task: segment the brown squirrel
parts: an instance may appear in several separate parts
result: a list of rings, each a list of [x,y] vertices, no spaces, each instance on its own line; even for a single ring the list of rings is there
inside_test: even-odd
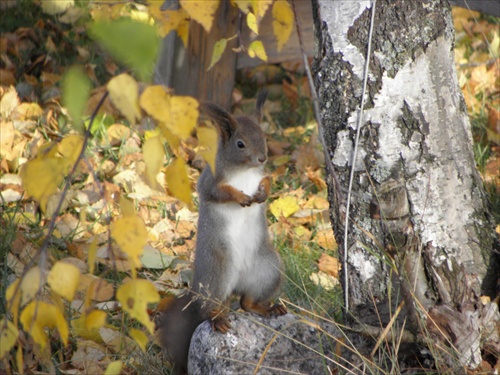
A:
[[[168,303],[158,320],[158,337],[160,344],[178,372],[183,373],[187,371],[187,363],[190,341],[196,327],[209,318],[213,329],[225,333],[231,328],[226,315],[232,294],[241,296],[240,305],[244,310],[266,316],[287,314],[285,307],[271,302],[278,294],[282,277],[280,256],[272,245],[268,231],[265,213],[266,207],[264,203],[270,191],[270,179],[264,175],[264,165],[267,160],[267,147],[265,135],[258,123],[248,116],[233,116],[215,104],[204,104],[201,109],[216,123],[220,136],[216,160],[215,175],[207,165],[200,177],[197,186],[199,197],[199,214],[194,266],[194,278],[192,290],[187,294]],[[259,93],[256,105],[256,117],[260,123],[267,91]]]

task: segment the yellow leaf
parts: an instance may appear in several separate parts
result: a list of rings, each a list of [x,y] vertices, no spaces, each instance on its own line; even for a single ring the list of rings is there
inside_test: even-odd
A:
[[[71,302],[77,289],[80,277],[80,273],[79,269],[75,266],[71,264],[58,261],[54,265],[50,271],[47,280],[49,285],[53,291],[62,297]]]
[[[41,274],[39,266],[34,266],[36,267],[31,268],[22,279],[20,287],[22,294],[22,300],[21,305],[24,305],[33,299],[36,295],[40,287]]]
[[[44,112],[42,108],[36,103],[22,103],[22,104],[18,106],[15,110],[14,114],[16,118],[22,120],[37,119],[42,116]]]
[[[50,196],[57,192],[59,186],[63,180],[68,166],[63,162],[61,158],[37,158],[26,162],[20,172],[23,183],[23,185],[28,195],[32,197],[39,202],[41,209],[45,212],[48,200]]]
[[[154,188],[157,184],[156,177],[159,172],[163,166],[164,156],[165,156],[163,144],[161,140],[160,135],[156,135],[158,136],[151,137],[145,140],[142,147],[143,154],[143,158],[146,165],[146,176],[150,186]]]
[[[97,255],[97,250],[99,238],[96,235],[93,240],[88,249],[87,257],[87,261],[89,269],[89,273],[92,274],[94,273],[96,257]]]
[[[112,224],[111,234],[112,236],[120,247],[127,255],[133,270],[142,266],[139,257],[142,255],[144,246],[147,244],[147,230],[143,220],[137,216],[125,216],[120,218]]]
[[[273,0],[252,0],[252,7],[257,18],[260,19],[264,16],[267,10],[271,4]]]
[[[263,43],[260,41],[256,40],[251,43],[248,49],[248,53],[250,57],[255,58],[253,57],[257,57],[264,61],[267,61],[267,55],[264,48]]]
[[[12,322],[8,320],[7,321],[5,317],[0,320],[0,359],[3,359],[6,354],[13,348],[18,338],[19,332],[16,326]]]
[[[199,113],[197,100],[191,97],[185,96],[172,96],[166,92],[162,86],[149,86],[143,93],[140,98],[140,105],[146,112],[159,121],[161,126],[165,126],[172,134],[177,136],[183,140],[185,140],[190,137],[191,133],[196,125]]]
[[[147,87],[141,95],[139,101],[141,107],[150,115],[154,118],[159,121],[168,122],[170,121],[170,102],[171,96],[166,90],[163,86],[157,85]]]
[[[277,48],[278,52],[282,50],[283,47],[288,40],[291,34],[293,26],[293,11],[289,3],[285,0],[276,0],[274,4],[272,9],[273,23],[273,30],[275,35],[277,39]]]
[[[122,307],[132,318],[134,318],[145,326],[152,335],[154,332],[154,323],[151,321],[147,311],[147,307],[149,303],[154,303],[159,301],[160,297],[157,291],[152,283],[146,280],[139,279],[131,280],[121,286],[117,291],[116,296]]]
[[[31,301],[24,309],[21,314],[20,319],[24,330],[30,334],[36,343],[40,345],[41,349],[43,350],[48,342],[47,336],[45,332],[45,328],[57,328],[62,341],[67,346],[69,332],[67,323],[61,311],[56,306],[40,301]]]
[[[134,123],[141,118],[141,116],[138,98],[138,85],[134,78],[127,74],[120,74],[110,80],[107,86],[111,101],[117,108],[127,119],[130,125],[136,124]]]
[[[248,27],[256,34],[258,35],[258,24],[257,19],[253,13],[249,12],[248,13],[246,19]]]
[[[60,154],[65,158],[64,162],[66,162],[68,166],[72,167],[75,163],[82,149],[84,138],[79,135],[73,134],[65,137],[58,143],[58,150]]]
[[[180,4],[184,10],[188,13],[190,17],[202,25],[203,28],[208,32],[210,32],[214,18],[215,13],[219,5],[220,0],[180,0]]]
[[[93,310],[88,313],[83,315],[78,318],[71,321],[71,325],[74,331],[75,335],[86,339],[91,340],[98,342],[102,341],[101,337],[99,333],[99,329],[105,325],[107,316],[106,312],[99,310]]]
[[[17,350],[16,355],[16,361],[17,367],[18,369],[22,369],[24,368],[23,353],[23,346],[20,345]],[[23,373],[21,372],[20,372],[21,374]]]
[[[64,12],[69,8],[73,6],[74,6],[74,0],[45,0],[40,3],[43,12],[50,15],[54,15],[59,14]]]
[[[184,20],[184,21],[180,23],[176,30],[179,37],[182,41],[185,48],[189,47],[188,46],[189,28],[189,20]]]
[[[183,37],[181,36],[182,30],[188,27],[189,23],[189,14],[182,8],[175,10],[168,10],[162,11],[158,4],[154,4],[149,7],[150,14],[158,21],[160,34],[163,37],[170,33],[171,31],[176,30],[178,35],[182,39]],[[185,43],[183,39],[184,45],[186,45],[186,41]]]
[[[12,315],[14,324],[17,325],[18,321],[18,316],[19,308],[21,304],[21,297],[22,293],[21,292],[20,285],[21,279],[16,279],[12,284],[7,287],[5,298],[6,298],[6,303],[7,309]]]
[[[122,362],[122,361],[117,360],[119,361],[114,361],[110,363],[109,364],[106,369],[104,373],[104,375],[120,375],[122,370],[123,365]]]
[[[160,123],[160,127],[163,137],[166,141],[170,147],[173,153],[178,157],[181,155],[180,142],[179,138],[172,133],[163,123]]]
[[[121,195],[119,201],[120,211],[123,216],[135,216],[136,212],[134,202],[133,200],[128,198],[123,195]]]
[[[129,333],[130,335],[135,341],[143,352],[146,352],[146,346],[149,341],[147,335],[143,332],[139,330],[134,328],[130,328]]]
[[[171,100],[171,117],[170,122],[166,123],[167,126],[171,132],[182,140],[186,140],[189,138],[197,123],[199,112],[198,107],[199,105],[197,100],[188,96],[173,96]]]
[[[90,330],[97,330],[105,324],[106,322],[107,315],[105,311],[99,310],[92,310],[91,312],[86,315],[85,323],[85,327]]]
[[[208,68],[207,67],[207,71],[211,69],[221,58],[226,48],[227,44],[227,40],[228,39],[222,38],[215,43],[212,55],[211,62]]]
[[[276,219],[280,219],[282,217],[286,218],[294,214],[300,208],[297,201],[297,198],[290,196],[286,196],[277,199],[271,203],[269,207],[271,212]]]
[[[191,187],[187,171],[187,168],[183,159],[177,158],[168,166],[165,172],[165,176],[166,182],[168,186],[169,191],[173,194],[173,196],[185,203],[191,208],[193,204],[191,194]]]
[[[218,133],[215,128],[211,127],[203,126],[205,127],[198,127],[197,130],[199,153],[209,165],[213,173],[215,174],[215,163],[217,151],[218,143]]]
[[[248,13],[251,6],[252,0],[231,0],[232,5],[233,5],[237,6],[242,13],[246,14]]]

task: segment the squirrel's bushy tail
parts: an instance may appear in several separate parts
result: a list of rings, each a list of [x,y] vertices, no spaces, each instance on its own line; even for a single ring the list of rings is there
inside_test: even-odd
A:
[[[173,298],[161,312],[157,322],[157,339],[167,356],[174,363],[174,373],[181,374],[187,373],[187,365],[190,341],[194,332],[197,327],[203,320],[198,310],[197,303],[192,301],[192,297],[190,293],[180,298]]]

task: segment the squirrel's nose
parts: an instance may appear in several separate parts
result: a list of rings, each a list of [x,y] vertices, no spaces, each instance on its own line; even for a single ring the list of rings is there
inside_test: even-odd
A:
[[[265,155],[263,155],[259,157],[258,160],[259,162],[263,164],[267,161],[267,156]]]

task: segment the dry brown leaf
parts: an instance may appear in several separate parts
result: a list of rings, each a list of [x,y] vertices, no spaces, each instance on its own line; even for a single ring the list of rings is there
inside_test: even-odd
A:
[[[300,145],[292,155],[292,159],[296,161],[296,168],[298,172],[302,173],[306,173],[308,169],[315,171],[320,168],[320,161],[317,155],[316,149],[312,143]]]
[[[16,81],[14,74],[10,71],[5,69],[0,69],[0,81],[2,84],[3,85],[8,86],[15,85]]]
[[[8,90],[2,97],[0,101],[0,115],[4,118],[5,118],[9,117],[14,110],[20,103],[20,101],[16,90],[12,85]]]
[[[322,254],[318,262],[318,264],[319,270],[324,272],[327,274],[332,276],[336,278],[339,276],[340,264],[337,258],[332,257],[326,254]]]
[[[335,239],[332,228],[326,228],[328,229],[323,229],[317,232],[315,238],[315,242],[320,246],[327,250],[335,250],[338,246]]]
[[[123,141],[128,139],[131,135],[131,131],[130,128],[124,125],[120,124],[113,124],[108,128],[106,133],[107,133],[108,138],[107,140],[111,146],[116,146],[120,145]],[[106,140],[101,141],[106,143]]]
[[[313,171],[312,167],[308,166],[307,165],[305,173],[308,179],[312,182],[313,182],[316,187],[321,191],[321,190],[325,190],[327,187],[326,183],[322,176],[322,172],[320,169]]]
[[[0,135],[1,133],[0,142],[0,157],[4,157],[9,160],[12,160],[14,156],[12,152],[13,145],[15,134],[15,130],[12,122],[0,121]]]
[[[271,155],[280,156],[285,154],[285,149],[286,149],[292,145],[288,142],[282,142],[269,140],[267,144],[268,146],[269,154]]]

